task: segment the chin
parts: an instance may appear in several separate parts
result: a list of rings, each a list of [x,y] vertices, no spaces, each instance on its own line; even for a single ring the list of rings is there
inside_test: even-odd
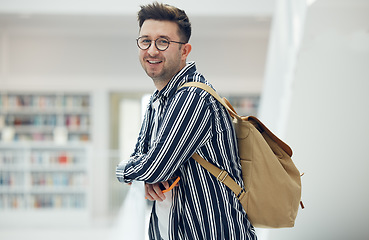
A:
[[[146,71],[147,74],[150,78],[155,79],[160,79],[161,77],[161,73],[156,71]]]

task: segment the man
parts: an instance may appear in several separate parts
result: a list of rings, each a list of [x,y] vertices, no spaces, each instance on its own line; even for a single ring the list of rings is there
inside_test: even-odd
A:
[[[150,239],[222,239],[257,239],[254,230],[247,218],[246,214],[234,193],[198,164],[191,156],[196,152],[205,159],[228,172],[237,183],[243,186],[236,139],[231,119],[225,108],[208,93],[195,87],[185,87],[177,90],[183,83],[194,81],[209,84],[202,75],[197,72],[194,62],[186,63],[187,57],[191,51],[191,46],[188,42],[191,34],[191,24],[185,12],[172,6],[156,3],[142,6],[138,14],[139,25],[140,29],[137,41],[140,62],[147,75],[153,79],[154,84],[157,89],[153,94],[150,100],[134,152],[128,162],[122,162],[117,167],[116,174],[119,181],[129,183],[135,180],[145,182],[145,188],[146,198],[154,202],[150,219],[149,232]],[[180,180],[171,191],[169,186],[173,187],[173,180]],[[168,189],[165,194],[162,189]]]

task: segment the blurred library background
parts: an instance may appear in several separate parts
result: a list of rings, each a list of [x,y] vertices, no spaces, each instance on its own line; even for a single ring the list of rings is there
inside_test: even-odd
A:
[[[137,1],[94,0],[90,1],[0,0],[0,240],[37,239],[125,239],[147,240],[147,226],[150,203],[144,199],[143,184],[135,182],[132,186],[119,183],[115,175],[115,167],[120,161],[129,157],[134,147],[149,97],[155,90],[154,85],[141,68],[135,40],[138,34],[136,15],[140,5],[152,2],[147,0]],[[233,0],[225,2],[170,0],[166,2],[185,9],[192,23],[193,31],[190,41],[193,48],[187,61],[195,61],[198,69],[213,85],[219,93],[230,101],[240,115],[254,115],[259,117],[275,132],[293,146],[297,157],[295,161],[298,167],[315,172],[308,152],[304,154],[305,142],[300,139],[301,128],[309,119],[303,109],[331,118],[342,111],[333,107],[328,114],[326,100],[346,96],[346,102],[340,102],[340,106],[358,106],[369,99],[359,92],[369,88],[364,76],[368,76],[368,3],[364,1],[304,0]],[[309,212],[303,212],[294,229],[285,231],[257,230],[261,240],[274,239],[309,239],[312,227],[321,233],[324,240],[347,234],[339,232],[332,235],[332,229],[345,229],[334,219],[324,228],[315,226],[316,214],[323,208],[314,197],[328,194],[326,190],[314,195],[311,189],[326,177],[316,172],[317,180],[306,177],[304,183]],[[349,84],[340,84],[335,93],[325,90],[322,94],[316,91],[316,85],[326,87],[340,79],[346,83],[347,74],[338,72],[333,77],[330,69],[340,69],[355,73]],[[369,221],[367,216],[361,216],[359,236],[368,236],[364,227]],[[352,36],[352,45],[347,46],[335,39],[346,39]],[[344,59],[345,68],[336,68],[336,59]],[[324,55],[326,67],[314,66]],[[366,191],[358,201],[367,202],[369,195]],[[344,58],[332,54],[338,48]],[[309,140],[310,130],[306,130],[304,139]],[[363,210],[354,209],[351,214],[359,214]],[[315,136],[311,136],[309,143],[315,143]],[[361,121],[365,122],[369,116],[363,115]],[[331,30],[335,29],[334,34],[326,36]],[[333,193],[324,197],[331,200]],[[367,164],[358,169],[367,169]],[[331,48],[330,53],[321,54]],[[332,208],[339,207],[337,202]],[[328,8],[330,15],[326,17]]]

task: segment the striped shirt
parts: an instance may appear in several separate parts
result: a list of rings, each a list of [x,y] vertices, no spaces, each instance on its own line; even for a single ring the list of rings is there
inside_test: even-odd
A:
[[[195,152],[216,166],[227,171],[232,178],[239,184],[243,186],[235,133],[230,116],[225,108],[207,92],[201,89],[193,87],[177,88],[186,82],[202,82],[210,85],[201,74],[196,71],[195,62],[190,62],[179,72],[178,72],[162,90],[154,92],[148,105],[135,149],[128,162],[117,165],[116,174],[119,181],[128,183],[134,180],[143,181],[150,183],[162,182],[180,175],[179,186],[172,190],[172,204],[169,217],[169,239],[185,239],[189,240],[200,239],[228,239],[232,240],[245,239],[256,239],[254,229],[248,220],[246,213],[233,192],[197,163],[191,156]],[[161,101],[161,109],[159,116],[157,135],[154,141],[150,143],[153,121],[153,115],[152,102],[157,100]],[[150,239],[161,239],[156,216],[154,203],[150,220],[149,231]]]

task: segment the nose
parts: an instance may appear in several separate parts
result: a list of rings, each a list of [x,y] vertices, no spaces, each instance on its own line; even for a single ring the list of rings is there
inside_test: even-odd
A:
[[[156,48],[155,44],[155,40],[154,42],[153,40],[150,46],[147,50],[149,55],[152,56],[156,56],[159,52],[160,51]]]

